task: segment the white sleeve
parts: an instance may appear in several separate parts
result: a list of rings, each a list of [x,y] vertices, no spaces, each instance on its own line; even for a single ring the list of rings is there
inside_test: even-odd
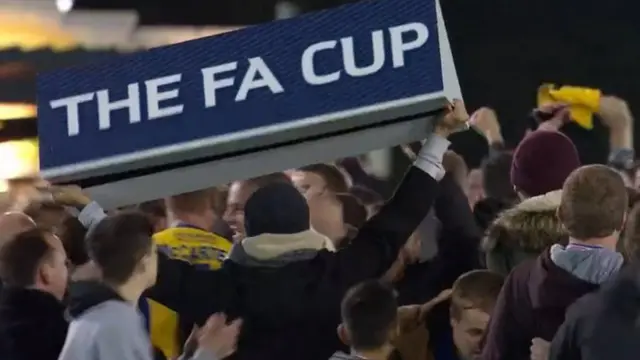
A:
[[[445,153],[450,145],[450,143],[447,139],[435,134],[431,134],[427,140],[424,143],[420,151],[417,155],[414,165],[435,179],[440,180],[445,174],[445,170],[442,164],[443,157]]]

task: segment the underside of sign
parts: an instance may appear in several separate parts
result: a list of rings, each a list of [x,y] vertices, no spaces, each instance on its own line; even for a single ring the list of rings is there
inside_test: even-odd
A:
[[[210,159],[205,162],[186,166],[182,164],[172,167],[148,169],[150,173],[136,176],[135,172],[127,174],[128,178],[118,180],[118,176],[90,179],[81,183],[89,184],[93,182],[109,181],[101,184],[96,184],[87,188],[88,194],[106,208],[114,208],[204,188],[237,180],[293,168],[313,163],[329,161],[345,156],[365,153],[369,151],[425,139],[429,133],[446,100],[441,99],[427,102],[432,110],[415,116],[377,124],[373,126],[314,137],[259,149],[235,156],[224,155],[216,159]]]

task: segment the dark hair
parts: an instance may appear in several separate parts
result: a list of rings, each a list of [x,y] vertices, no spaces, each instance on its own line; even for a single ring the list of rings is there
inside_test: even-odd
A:
[[[513,152],[509,151],[496,151],[492,153],[482,161],[481,166],[484,190],[486,197],[508,202],[515,200],[517,195],[511,182],[510,174],[513,157]]]
[[[628,261],[638,263],[640,260],[640,203],[637,203],[632,209],[629,214],[627,223],[625,227],[625,231],[621,242],[622,246],[622,250]]]
[[[450,311],[451,317],[458,320],[465,309],[478,309],[484,312],[491,314],[505,280],[502,275],[492,271],[486,270],[473,270],[462,275],[453,283],[452,290]]]
[[[309,165],[299,168],[299,171],[313,173],[318,175],[324,179],[327,185],[327,189],[335,193],[343,193],[348,192],[349,188],[349,184],[347,179],[342,171],[337,167],[333,165],[322,163],[318,163]]]
[[[397,301],[393,289],[377,280],[369,280],[352,287],[342,300],[341,311],[343,323],[349,334],[352,347],[357,350],[373,350],[379,348],[389,341],[389,332],[397,322]]]
[[[633,188],[627,187],[626,190],[627,190],[628,200],[628,205],[629,209],[631,209],[637,204],[640,202],[640,192],[637,190]]]
[[[83,265],[89,261],[89,256],[87,252],[85,239],[86,239],[87,230],[77,218],[73,217],[68,217],[63,223],[62,230],[60,237],[66,253],[69,260],[72,265],[77,266]]]
[[[0,249],[0,277],[5,285],[19,287],[33,286],[40,263],[50,254],[53,249],[46,239],[47,233],[39,228],[34,228],[18,234],[12,239],[4,243]]]
[[[274,173],[266,174],[246,180],[246,182],[249,182],[250,184],[259,188],[276,183],[281,183],[292,184],[291,180],[285,173],[281,172],[276,172]]]
[[[149,201],[141,203],[137,206],[138,210],[144,213],[153,217],[160,218],[166,217],[166,209],[165,202],[160,199]]]
[[[558,211],[558,216],[562,224],[568,231],[569,235],[577,239],[584,239],[597,238],[611,235],[615,231],[622,230],[625,217],[628,210],[629,197],[623,179],[615,170],[603,165],[589,165],[578,168],[569,175],[564,184],[562,191],[562,199]]]
[[[143,257],[150,253],[153,243],[152,237],[153,233],[153,225],[147,216],[139,212],[128,211],[109,216],[102,220],[90,234],[87,242],[89,254],[101,270],[103,278],[116,284],[122,284],[129,280]]]

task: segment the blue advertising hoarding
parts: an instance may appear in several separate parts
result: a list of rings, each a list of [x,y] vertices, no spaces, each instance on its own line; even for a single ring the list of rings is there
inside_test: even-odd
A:
[[[38,120],[41,171],[45,177],[66,181],[233,152],[361,127],[385,123],[392,119],[427,113],[442,107],[446,99],[460,94],[438,2],[431,0],[369,0],[329,10],[120,57],[112,61],[42,74],[38,77]]]

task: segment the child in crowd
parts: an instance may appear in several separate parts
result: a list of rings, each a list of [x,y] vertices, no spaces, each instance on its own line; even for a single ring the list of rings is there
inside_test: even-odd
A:
[[[397,312],[398,306],[394,290],[386,284],[376,280],[371,280],[359,284],[350,289],[345,296],[341,305],[342,324],[338,328],[338,335],[344,344],[348,344],[351,349],[350,355],[339,351],[333,355],[330,360],[388,360],[393,352],[393,347],[390,340],[398,335],[399,329]]]
[[[430,329],[429,342],[432,358],[436,360],[471,360],[480,353],[480,343],[504,280],[502,275],[486,270],[475,270],[464,274],[457,279],[451,290],[444,292],[426,304],[398,307],[395,292],[381,281],[367,281],[353,287],[344,298],[341,306],[342,322],[338,329],[338,334],[344,344],[350,345],[351,353],[336,352],[330,360],[378,360],[401,359],[400,354],[406,354],[402,349],[395,350],[393,344],[397,344],[400,337],[414,331],[417,327],[425,325],[424,321],[433,307],[450,297],[450,328]],[[415,347],[415,342],[408,347]]]

